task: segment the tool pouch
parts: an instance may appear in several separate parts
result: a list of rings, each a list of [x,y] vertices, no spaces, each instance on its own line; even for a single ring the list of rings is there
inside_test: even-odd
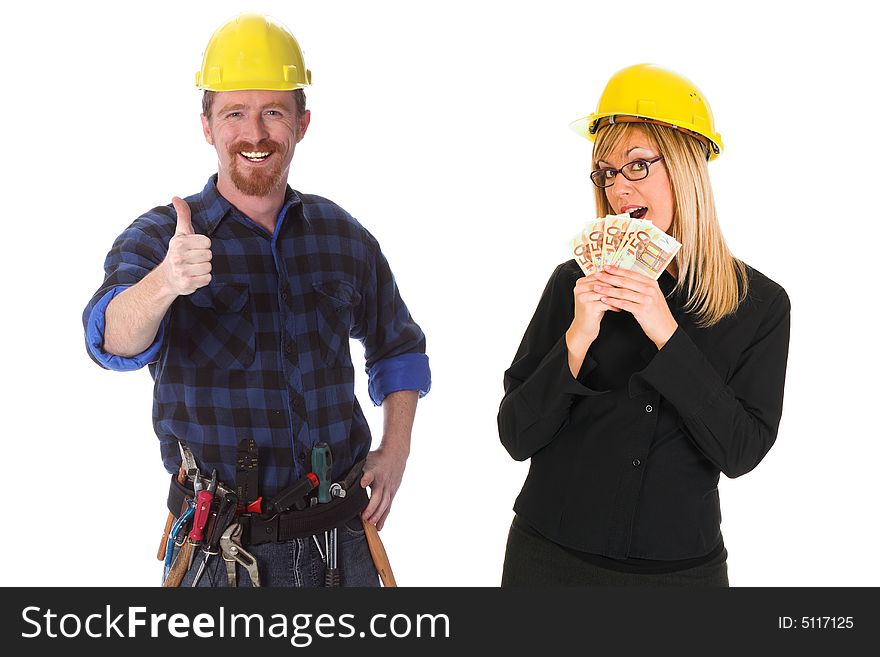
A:
[[[179,483],[176,474],[171,476],[171,482],[167,502],[167,508],[177,519],[180,515],[186,508],[188,500],[192,500],[195,497],[193,488],[189,485]]]

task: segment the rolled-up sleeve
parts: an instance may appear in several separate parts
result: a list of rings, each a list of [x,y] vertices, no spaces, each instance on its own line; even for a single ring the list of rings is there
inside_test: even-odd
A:
[[[130,357],[125,357],[107,352],[103,349],[106,309],[112,299],[130,286],[116,286],[107,291],[92,307],[85,321],[86,344],[90,355],[97,363],[106,369],[117,371],[131,371],[139,369],[156,360],[163,343],[164,335],[164,322],[160,327],[155,340],[143,353]]]
[[[408,353],[378,361],[373,367],[368,369],[369,384],[368,389],[371,398],[376,405],[380,405],[386,396],[393,392],[405,390],[418,390],[420,398],[429,392],[431,384],[430,370],[427,355],[422,353]]]
[[[167,231],[160,225],[147,223],[142,217],[124,231],[116,240],[104,263],[105,280],[91,298],[82,315],[87,353],[101,367],[117,371],[129,371],[139,369],[157,359],[164,340],[164,322],[160,328],[152,345],[142,353],[132,357],[123,357],[108,353],[103,349],[106,309],[112,299],[127,288],[140,281],[163,260],[171,234],[170,223]]]
[[[425,334],[414,320],[402,299],[387,260],[373,239],[373,252],[372,265],[362,290],[361,302],[356,310],[350,335],[360,340],[365,348],[366,371],[368,375],[368,391],[374,404],[378,407],[389,393],[404,390],[418,390],[421,398],[429,392],[431,385],[431,376],[426,349]]]
[[[745,474],[757,466],[775,442],[781,417],[790,332],[790,301],[783,288],[770,301],[758,329],[748,346],[741,354],[729,380],[725,382],[686,332],[679,327],[670,339],[643,370],[632,375],[630,390],[644,382],[651,386],[672,403],[681,416],[686,431],[700,451],[726,475],[731,478]]]

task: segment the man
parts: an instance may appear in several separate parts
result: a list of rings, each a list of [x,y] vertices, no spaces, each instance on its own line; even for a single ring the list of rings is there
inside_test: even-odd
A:
[[[381,530],[404,472],[417,400],[431,388],[424,334],[407,311],[377,241],[350,215],[327,199],[294,191],[286,184],[296,145],[305,136],[310,119],[302,89],[311,82],[297,42],[287,29],[266,16],[243,14],[217,30],[208,45],[196,84],[204,90],[202,124],[205,139],[218,151],[218,172],[199,193],[145,213],[118,237],[105,262],[106,278],[87,306],[83,316],[89,355],[104,368],[122,371],[148,366],[156,383],[153,416],[164,465],[173,474],[181,467],[180,441],[190,449],[204,478],[215,470],[221,485],[240,494],[239,506],[251,504],[250,531],[243,534],[243,548],[256,558],[262,586],[319,585],[332,550],[331,534],[338,537],[338,565],[343,585],[378,585],[359,516]],[[315,455],[332,463],[329,480],[339,482],[355,477],[347,496],[349,517],[323,527],[310,508],[289,511],[265,526],[268,539],[256,530],[267,514],[258,507],[314,470]],[[371,399],[385,408],[382,444],[372,452],[369,428],[354,394],[349,336],[364,343]],[[249,575],[217,558],[208,562],[198,586],[246,583]],[[258,491],[254,487],[247,449],[249,439],[255,440]],[[176,499],[168,504],[176,516],[185,508]],[[197,575],[191,567],[180,585],[189,585]],[[372,489],[368,505],[364,488]]]

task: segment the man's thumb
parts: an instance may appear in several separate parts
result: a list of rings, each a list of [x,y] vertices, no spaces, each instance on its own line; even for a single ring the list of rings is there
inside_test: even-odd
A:
[[[177,215],[176,235],[185,235],[194,234],[194,230],[192,225],[190,208],[184,200],[176,196],[172,198],[172,203]]]

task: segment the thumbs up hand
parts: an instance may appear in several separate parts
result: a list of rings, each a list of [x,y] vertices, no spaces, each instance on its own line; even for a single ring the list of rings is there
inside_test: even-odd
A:
[[[161,265],[168,286],[174,295],[189,295],[199,288],[208,285],[211,279],[211,240],[207,236],[196,234],[192,226],[190,209],[187,203],[179,197],[173,197],[172,202],[177,215],[176,231],[169,244],[169,249]]]
[[[190,209],[187,203],[182,199],[176,196],[172,198],[172,203],[177,215],[177,227],[174,235],[194,235],[194,230],[192,226]]]

